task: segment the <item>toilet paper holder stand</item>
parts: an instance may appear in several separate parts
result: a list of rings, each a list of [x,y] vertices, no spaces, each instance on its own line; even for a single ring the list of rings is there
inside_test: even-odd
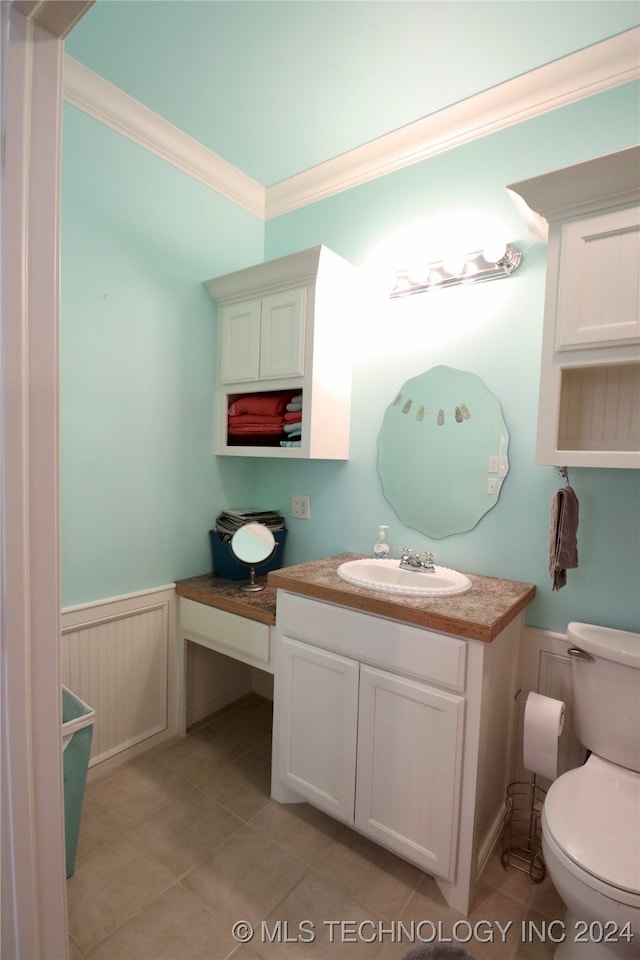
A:
[[[507,787],[505,801],[505,812],[503,822],[503,844],[501,861],[504,868],[511,866],[526,873],[532,882],[541,883],[546,875],[546,867],[542,850],[541,814],[546,792],[536,781],[535,772],[529,781],[513,781]],[[525,705],[528,695],[526,691],[518,690],[514,699]]]

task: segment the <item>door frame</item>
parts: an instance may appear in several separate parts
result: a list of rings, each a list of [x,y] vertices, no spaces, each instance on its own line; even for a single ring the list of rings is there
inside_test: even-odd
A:
[[[82,0],[17,0],[0,4],[1,27],[2,133],[4,148],[1,185],[0,428],[0,612],[1,668],[0,717],[1,729],[2,914],[0,955],[7,959],[61,960],[68,952],[66,905],[61,727],[58,452],[59,354],[59,241],[63,40],[93,3]]]

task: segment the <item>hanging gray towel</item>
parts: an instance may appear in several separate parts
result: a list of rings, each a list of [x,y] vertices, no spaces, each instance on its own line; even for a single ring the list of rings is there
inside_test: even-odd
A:
[[[551,506],[550,524],[549,567],[552,580],[552,590],[558,590],[566,584],[567,580],[566,573],[567,569],[578,567],[577,532],[578,527],[579,505],[575,492],[568,484],[554,495]]]

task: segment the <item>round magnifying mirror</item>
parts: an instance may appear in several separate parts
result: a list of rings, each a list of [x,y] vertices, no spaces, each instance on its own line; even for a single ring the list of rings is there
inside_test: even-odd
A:
[[[255,565],[269,560],[276,547],[276,542],[272,532],[265,525],[258,523],[248,523],[237,530],[232,537],[230,544],[232,552],[236,559],[250,567],[250,578],[248,583],[242,585],[241,589],[247,591],[258,591],[264,589],[264,585],[257,584],[255,580]]]

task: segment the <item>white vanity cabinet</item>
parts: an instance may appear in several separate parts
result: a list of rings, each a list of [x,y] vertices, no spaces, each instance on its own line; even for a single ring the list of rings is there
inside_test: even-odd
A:
[[[536,459],[538,463],[571,466],[640,467],[640,148],[634,148],[513,185],[509,188],[548,223],[548,251]]]
[[[207,281],[206,286],[218,309],[218,349],[216,447],[217,454],[302,459],[348,459],[351,392],[351,337],[360,303],[358,270],[327,248],[320,246]],[[281,445],[287,435],[235,437],[229,433],[227,416],[230,403],[246,396],[281,394],[286,391],[302,396],[302,432],[297,446]]]
[[[315,805],[431,871],[449,879],[455,851],[457,805],[462,747],[464,699],[410,678],[402,677],[284,636],[281,653],[283,711],[280,773],[282,781]]]
[[[520,621],[518,617],[491,643],[468,640],[279,590],[274,648],[275,666],[274,729],[272,796],[283,803],[306,800],[435,876],[449,904],[464,913],[468,910],[476,877],[487,859],[500,832],[504,810],[504,797],[512,760],[512,714],[515,689]]]

